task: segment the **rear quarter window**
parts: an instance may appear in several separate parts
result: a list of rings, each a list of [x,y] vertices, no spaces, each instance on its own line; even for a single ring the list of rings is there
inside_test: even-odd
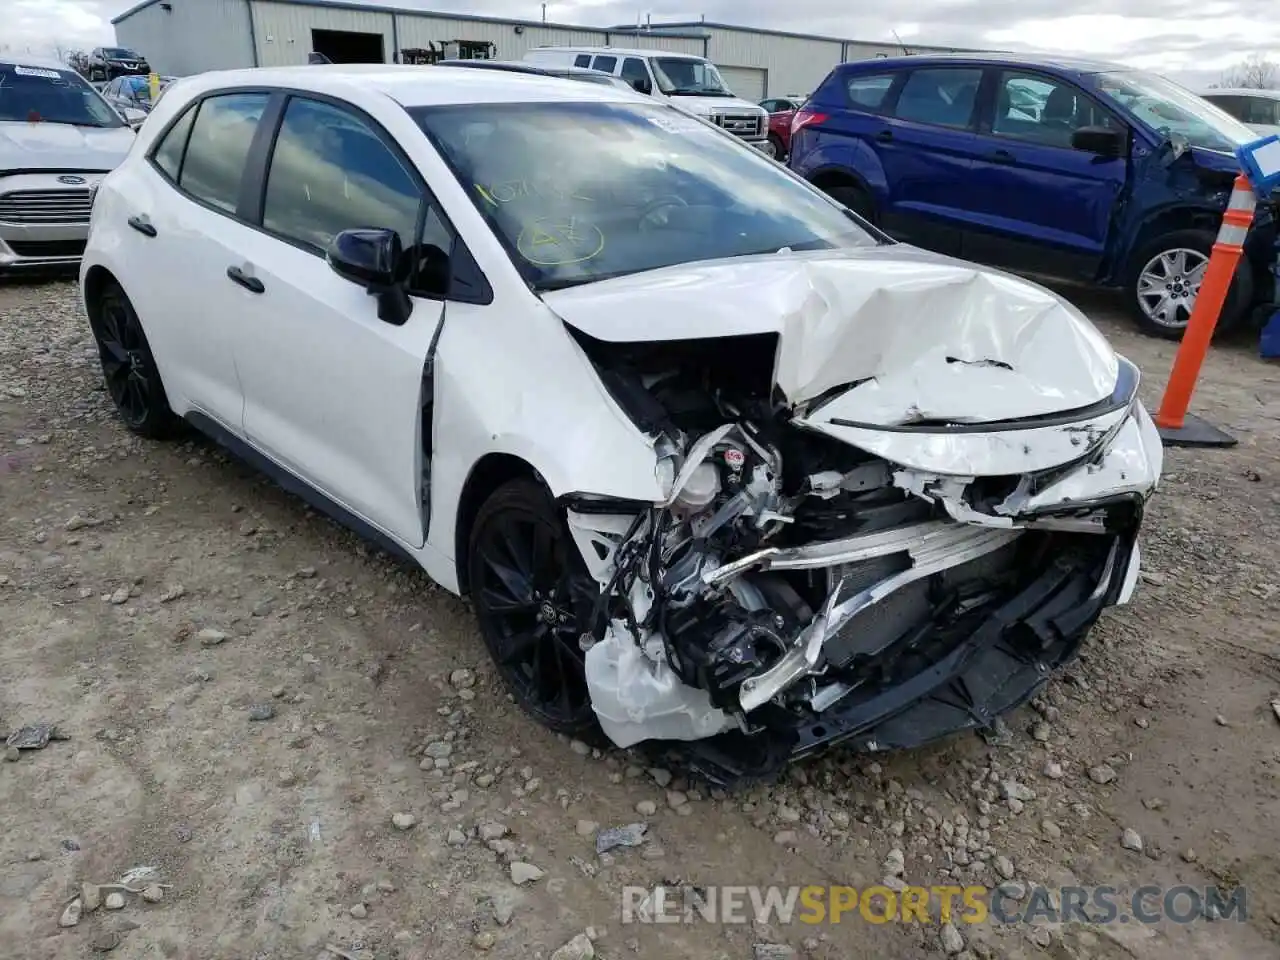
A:
[[[897,75],[891,73],[859,74],[847,76],[844,82],[844,92],[849,105],[855,109],[879,111],[882,107]]]

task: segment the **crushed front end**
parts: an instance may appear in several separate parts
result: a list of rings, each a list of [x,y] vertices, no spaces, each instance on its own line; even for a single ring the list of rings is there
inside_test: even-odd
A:
[[[918,411],[891,424],[858,419],[894,385],[882,376],[879,393],[842,386],[800,403],[784,401],[773,386],[779,345],[772,335],[647,343],[606,343],[577,335],[613,397],[654,440],[666,501],[646,506],[584,495],[564,499],[569,530],[599,591],[582,638],[591,703],[606,734],[622,748],[647,741],[678,742],[690,766],[715,783],[771,774],[791,760],[843,742],[867,751],[914,747],[965,729],[982,727],[1032,696],[1078,647],[1104,607],[1127,601],[1139,573],[1138,529],[1161,470],[1161,446],[1153,424],[1136,397],[1137,369],[1120,359],[1111,396],[1085,406],[1024,417],[957,421]],[[968,375],[981,386],[984,370]]]

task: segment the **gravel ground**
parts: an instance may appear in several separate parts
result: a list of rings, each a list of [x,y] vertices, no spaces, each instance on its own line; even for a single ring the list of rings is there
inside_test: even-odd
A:
[[[130,437],[112,418],[73,283],[0,287],[0,727],[53,721],[63,737],[0,766],[0,956],[39,960],[104,954],[122,958],[555,958],[922,958],[1260,958],[1280,956],[1280,721],[1271,704],[1279,698],[1280,500],[1280,378],[1243,344],[1215,348],[1194,408],[1241,438],[1231,451],[1168,451],[1164,487],[1151,505],[1144,543],[1146,573],[1133,606],[1107,613],[1078,663],[991,741],[968,736],[934,749],[876,759],[840,753],[795,767],[781,783],[724,796],[552,736],[524,717],[503,695],[464,605],[333,525],[205,442],[155,446]],[[977,924],[867,923],[621,924],[623,885],[909,884],[993,883],[1244,886],[1248,918],[1176,923]],[[1145,373],[1144,398],[1156,403],[1174,347],[1137,336],[1104,298],[1072,294]],[[648,822],[645,844],[596,856],[597,827]],[[115,884],[133,867],[153,867],[154,877],[82,893],[78,923],[59,926],[81,884]]]

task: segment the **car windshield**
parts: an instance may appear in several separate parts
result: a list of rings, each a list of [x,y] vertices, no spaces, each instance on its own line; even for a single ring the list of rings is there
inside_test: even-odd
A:
[[[415,108],[411,113],[436,145],[527,281],[536,289],[549,290],[690,262],[778,252],[873,246],[877,243],[852,217],[751,148],[699,120],[665,106],[615,103],[551,102]]]
[[[0,64],[0,121],[40,122],[92,127],[117,127],[123,125],[123,121],[88,83],[73,71],[59,69],[9,64]]]
[[[659,57],[651,61],[658,87],[665,94],[671,96],[712,96],[729,97],[734,96],[727,88],[714,65],[707,61],[689,58]]]
[[[1234,152],[1235,147],[1256,140],[1256,135],[1242,123],[1183,87],[1159,76],[1139,71],[1118,71],[1099,74],[1094,78],[1097,88],[1117,101],[1140,120],[1164,136],[1184,139],[1191,146],[1222,152]]]
[[[139,59],[138,54],[133,51],[126,48],[104,48],[104,56],[117,59]]]
[[[151,90],[149,81],[145,78],[139,77],[134,78],[130,78],[128,82],[122,86],[122,93],[126,94],[130,99],[141,102],[150,102],[151,96]]]

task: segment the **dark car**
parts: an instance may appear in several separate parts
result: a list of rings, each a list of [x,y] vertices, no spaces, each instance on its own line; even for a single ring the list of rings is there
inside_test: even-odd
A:
[[[107,83],[100,91],[106,100],[118,108],[130,108],[149,113],[153,106],[151,86],[147,77],[131,75],[117,78]],[[161,77],[159,86],[161,93],[173,78]]]
[[[138,75],[148,75],[152,70],[145,57],[127,48],[113,47],[94,48],[89,55],[87,65],[87,79],[93,80],[109,81],[119,76]]]
[[[791,124],[795,113],[804,103],[805,98],[797,96],[789,96],[759,100],[759,105],[769,112],[769,132],[768,137],[773,150],[773,156],[779,160],[784,160],[790,152]]]
[[[1013,269],[1123,288],[1130,311],[1143,331],[1173,340],[1183,335],[1238,168],[1234,149],[1257,138],[1246,126],[1182,87],[1157,75],[1105,63],[1009,56],[938,55],[881,59],[843,64],[832,71],[793,119],[790,166],[794,171],[899,239],[946,253]],[[1270,197],[1259,205],[1220,323],[1220,328],[1273,311],[1276,221]]]

